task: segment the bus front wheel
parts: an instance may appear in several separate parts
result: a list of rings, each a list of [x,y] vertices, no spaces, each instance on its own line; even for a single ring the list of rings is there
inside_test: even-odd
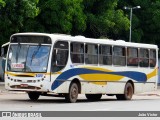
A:
[[[102,95],[103,94],[85,94],[86,98],[91,101],[97,101],[101,99]]]
[[[127,83],[126,83],[124,91],[124,94],[117,94],[116,96],[118,100],[131,100],[133,95],[133,85],[129,82]]]
[[[69,93],[65,94],[65,98],[67,102],[74,103],[77,101],[78,95],[78,85],[75,83],[71,83],[69,91]]]
[[[30,100],[34,101],[38,100],[38,99],[40,95],[40,93],[38,92],[28,92],[28,97],[29,95]]]

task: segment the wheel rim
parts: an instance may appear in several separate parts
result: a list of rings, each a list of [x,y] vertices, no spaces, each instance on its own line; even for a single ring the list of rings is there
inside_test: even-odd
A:
[[[74,86],[71,91],[71,98],[72,100],[76,100],[78,95],[78,92],[76,87]]]
[[[127,98],[131,99],[130,98],[132,97],[133,91],[131,86],[130,86],[128,87],[127,88],[126,92]]]

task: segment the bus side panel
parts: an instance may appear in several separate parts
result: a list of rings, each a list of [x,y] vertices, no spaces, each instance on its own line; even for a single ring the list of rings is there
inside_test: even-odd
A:
[[[143,92],[146,92],[158,90],[157,89],[158,75],[157,75],[153,77],[148,80],[147,81],[144,85]]]
[[[101,93],[102,94],[106,94],[106,87],[108,86],[104,85],[99,85],[94,82],[90,82],[82,81],[80,82],[81,86],[81,94],[96,94]],[[65,82],[58,87],[58,88],[53,91],[53,92],[58,93],[68,93],[69,91],[69,87],[71,83],[71,81],[65,81]]]
[[[97,82],[98,83],[94,82],[82,82],[81,85],[82,86],[81,93],[86,94],[97,94],[101,93],[102,94],[106,94],[106,84],[105,83],[102,85],[101,85]]]
[[[136,82],[134,84],[134,94],[142,93],[143,91],[143,89],[144,83],[140,83]]]
[[[99,94],[97,93],[106,94],[123,94],[124,92],[125,83],[121,83],[115,82],[117,83],[113,82],[109,82],[105,85],[97,85],[90,82],[83,82],[82,85],[82,94]]]
[[[157,88],[157,81],[156,83],[157,76],[154,77],[150,79],[145,83],[134,83],[135,91],[134,93],[136,94],[144,92],[148,92],[155,91]]]
[[[53,92],[58,93],[69,93],[69,88],[71,81],[65,81],[65,82],[61,84],[58,88],[53,91]]]
[[[107,82],[106,93],[109,94],[124,94],[124,91],[125,85],[127,83],[123,82],[124,83],[118,82],[109,82],[108,84]]]
[[[149,92],[157,90],[156,89],[156,83],[135,83],[135,86],[134,84],[135,89],[134,94],[142,93],[145,92]]]
[[[157,88],[155,83],[145,83],[144,85],[143,92],[146,92],[155,91],[156,89]]]

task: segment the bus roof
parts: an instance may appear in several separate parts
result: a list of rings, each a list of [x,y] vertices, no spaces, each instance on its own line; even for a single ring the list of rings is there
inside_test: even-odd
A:
[[[136,47],[147,48],[154,49],[158,49],[158,46],[157,45],[149,44],[139,43],[127,42],[123,40],[119,40],[105,39],[99,39],[91,38],[87,38],[83,36],[74,36],[63,34],[53,33],[55,34],[41,33],[15,33],[17,34],[13,34],[11,37],[15,35],[30,35],[43,36],[47,36],[51,38],[52,38],[52,40],[53,42],[57,40],[65,40],[77,42],[83,42],[88,43],[103,44],[114,45],[121,46]]]
[[[4,47],[10,44],[10,42],[8,42],[4,44],[0,47]]]

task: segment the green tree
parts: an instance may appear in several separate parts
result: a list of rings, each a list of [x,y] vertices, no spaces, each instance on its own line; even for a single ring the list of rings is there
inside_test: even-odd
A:
[[[140,20],[141,25],[139,26],[142,28],[143,32],[143,36],[141,42],[147,43],[158,44],[160,47],[160,41],[159,43],[160,35],[160,26],[159,22],[160,18],[160,0],[144,0],[143,2],[141,1],[135,0],[135,4],[139,4],[142,8],[141,12],[138,15],[138,16]]]
[[[2,0],[0,0],[0,10],[2,6],[3,8],[5,6],[5,2]]]
[[[40,0],[39,5],[41,11],[38,17],[36,17],[36,21],[32,19],[26,21],[26,26],[24,30],[25,31],[34,31],[39,32],[56,33],[60,33],[73,34],[73,35],[82,33],[85,30],[86,26],[86,17],[83,12],[83,7],[82,0],[49,0],[43,1],[45,0]]]
[[[1,44],[4,43],[9,40],[10,35],[17,32],[20,32],[20,30],[23,26],[24,25],[24,21],[29,18],[33,18],[38,15],[39,11],[39,8],[37,8],[38,0],[5,0],[3,1],[1,0],[1,4],[2,3],[4,7],[0,9],[0,36]]]
[[[5,2],[2,0],[0,0],[0,11],[1,9],[1,8],[5,6]],[[0,46],[1,46],[3,42],[2,41],[1,39],[0,41]],[[1,17],[2,17],[1,13],[0,16]],[[2,36],[2,35],[1,34],[1,36]]]
[[[141,6],[141,9],[133,11],[132,28],[132,39],[135,43],[136,42],[150,43],[159,45],[160,48],[160,41],[159,43],[160,35],[160,26],[159,22],[160,16],[160,0],[142,0],[144,1],[136,0],[126,0],[124,1],[119,1],[119,7],[128,6],[134,7],[135,6]],[[129,11],[125,13],[129,15]]]
[[[117,8],[117,6],[118,0],[86,0],[88,1],[84,1],[85,9],[85,13],[87,16],[87,28],[85,32],[85,35],[89,37],[98,37],[105,36],[109,38],[116,39],[120,39],[122,34],[129,29],[129,21],[127,17],[128,16],[125,16],[123,11],[122,10]]]
[[[134,9],[132,13],[133,14],[132,17],[132,32],[131,41],[134,42],[141,42],[141,38],[142,39],[144,33],[143,32],[142,28],[140,27],[141,25],[141,20],[139,18],[139,16],[138,16],[142,9]],[[119,1],[118,4],[118,8],[119,8],[123,9],[125,13],[128,17],[129,19],[130,15],[130,10],[124,10],[123,8],[124,6],[131,7],[139,6],[139,4],[136,4],[134,0],[124,0],[126,1],[122,0],[124,1]],[[124,34],[128,40],[129,38],[129,29],[128,32],[127,32]]]

